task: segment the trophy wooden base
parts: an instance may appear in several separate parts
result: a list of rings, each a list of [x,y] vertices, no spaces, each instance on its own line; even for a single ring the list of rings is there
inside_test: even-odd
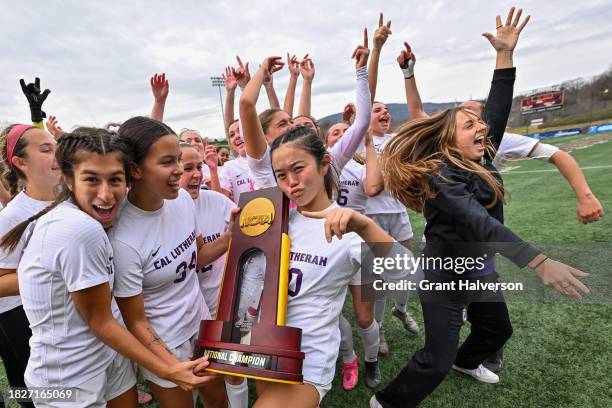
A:
[[[301,329],[267,324],[253,324],[250,344],[220,341],[232,332],[232,325],[228,322],[213,320],[203,320],[200,325],[200,335],[195,344],[194,357],[208,356],[210,364],[207,370],[209,371],[267,381],[294,384],[300,384],[304,381],[301,373],[304,353],[298,350],[301,343]]]

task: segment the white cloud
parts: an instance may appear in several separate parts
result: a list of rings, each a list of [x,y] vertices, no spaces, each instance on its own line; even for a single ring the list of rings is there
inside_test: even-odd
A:
[[[320,117],[339,111],[345,103],[353,99],[353,62],[349,59],[355,45],[361,41],[363,27],[368,26],[371,44],[380,6],[392,24],[393,33],[382,52],[377,100],[401,103],[404,99],[400,73],[394,60],[404,41],[409,41],[418,57],[416,71],[423,101],[439,102],[486,96],[495,55],[481,32],[494,30],[495,15],[501,13],[503,20],[511,2],[466,1],[393,1],[378,3],[363,0],[336,2],[313,0],[306,2],[282,1],[200,1],[166,2],[151,1],[109,2],[48,1],[44,3],[23,0],[3,3],[3,12],[0,18],[0,35],[3,40],[3,61],[0,65],[0,120],[28,121],[28,107],[17,80],[41,77],[42,85],[53,90],[44,108],[47,113],[57,115],[66,128],[79,124],[103,125],[107,122],[124,120],[135,114],[148,114],[151,104],[148,78],[155,72],[167,72],[172,88],[166,108],[166,119],[173,128],[196,127],[211,137],[222,137],[223,129],[217,88],[211,88],[210,77],[219,75],[225,65],[234,64],[236,53],[249,61],[253,73],[263,57],[291,52],[301,56],[307,52],[315,59],[317,72],[313,88],[313,115]],[[522,5],[532,17],[518,45],[515,60],[518,67],[517,92],[561,82],[567,79],[590,76],[606,69],[612,61],[612,37],[608,22],[612,20],[612,5],[606,1],[581,2],[561,0],[554,2],[525,1]],[[275,87],[282,103],[288,79],[287,71],[275,75]],[[261,109],[265,109],[266,99],[263,91],[260,100]]]

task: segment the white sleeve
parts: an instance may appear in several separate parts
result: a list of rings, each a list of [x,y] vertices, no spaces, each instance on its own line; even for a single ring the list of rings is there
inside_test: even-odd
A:
[[[220,167],[218,172],[220,185],[221,187],[229,192],[233,192],[232,187],[230,171],[229,170],[230,166],[227,166],[227,162],[226,165]]]
[[[539,143],[540,140],[529,137],[511,133],[505,133],[503,137],[496,155],[500,155],[504,158],[513,158],[511,159],[527,158],[535,145]]]
[[[277,184],[273,173],[270,156],[270,146],[267,146],[264,154],[261,159],[256,159],[246,155],[247,162],[254,184],[255,190],[271,187],[275,187]]]
[[[112,240],[112,245],[114,254],[115,277],[114,282],[113,295],[117,297],[130,297],[138,295],[142,293],[142,286],[144,277],[143,270],[143,264],[139,253],[132,247],[118,240]]]
[[[72,240],[59,249],[57,260],[57,266],[65,282],[67,288],[69,292],[73,292],[92,287],[108,282],[110,272],[107,268],[112,256],[106,235],[101,226],[86,222],[79,225],[80,230],[75,233]]]
[[[359,235],[355,233],[351,238],[348,245],[348,253],[349,259],[353,268],[353,272],[357,272],[361,267],[361,258],[362,260],[361,251],[361,246],[364,241]]]
[[[356,96],[356,117],[355,121],[346,131],[338,143],[335,144],[330,150],[330,154],[338,172],[340,173],[346,164],[354,155],[362,143],[363,138],[369,127],[371,115],[371,96],[368,81],[367,66],[357,69],[356,74],[357,79]]]
[[[22,236],[14,250],[9,252],[3,249],[0,249],[0,268],[7,269],[17,269],[24,247],[26,233],[24,232],[23,236]],[[13,223],[5,217],[0,217],[0,235],[3,236],[9,232],[13,228],[17,225]]]
[[[531,153],[529,157],[537,160],[541,160],[548,161],[555,153],[559,151],[558,147],[552,145],[546,144],[540,142],[536,146]]]

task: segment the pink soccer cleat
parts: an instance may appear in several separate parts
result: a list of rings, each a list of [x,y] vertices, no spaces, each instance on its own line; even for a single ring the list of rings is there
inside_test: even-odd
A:
[[[348,363],[343,363],[343,387],[347,392],[355,388],[358,382],[358,378],[359,360],[357,354],[353,361]]]

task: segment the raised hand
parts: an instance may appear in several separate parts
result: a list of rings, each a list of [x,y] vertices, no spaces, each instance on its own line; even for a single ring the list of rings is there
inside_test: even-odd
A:
[[[243,64],[239,56],[236,56],[237,61],[240,68],[234,70],[234,75],[236,79],[239,86],[244,89],[251,78],[249,70],[249,63]]]
[[[397,62],[404,73],[404,77],[407,79],[414,76],[414,68],[416,61],[416,57],[412,51],[410,45],[406,42],[404,42],[405,50],[401,50],[397,58]]]
[[[56,117],[52,115],[50,115],[48,121],[46,122],[47,130],[53,135],[55,139],[58,139],[64,132],[62,128],[58,125],[58,122]]]
[[[287,53],[287,66],[292,77],[296,77],[300,75],[300,64],[295,55],[294,55],[290,57],[290,53]]]
[[[150,82],[151,88],[155,101],[161,103],[165,103],[167,97],[169,93],[169,82],[166,78],[164,73],[160,74],[155,74],[151,77]]]
[[[544,285],[552,287],[560,293],[569,297],[572,297],[578,300],[582,298],[578,290],[588,295],[591,291],[576,277],[585,277],[590,275],[563,263],[547,258],[546,257],[535,269]]]
[[[278,56],[272,56],[264,59],[259,68],[263,73],[263,82],[269,81],[272,75],[284,67],[284,63],[281,60],[282,58]]]
[[[204,154],[204,160],[206,165],[212,170],[217,169],[218,163],[218,157],[216,149],[217,148],[213,145],[207,145]]]
[[[381,49],[384,44],[388,38],[388,36],[392,34],[391,27],[391,23],[390,19],[386,24],[383,23],[384,17],[382,11],[379,16],[379,20],[377,29],[375,30],[374,37],[374,48]]]
[[[32,122],[41,122],[46,117],[46,113],[42,110],[42,106],[47,97],[51,91],[49,89],[45,89],[41,94],[40,80],[37,76],[34,83],[30,83],[26,85],[24,79],[20,79],[20,83],[22,91],[26,97],[28,101],[30,109]]]
[[[358,45],[354,51],[351,58],[356,60],[356,68],[358,69],[367,65],[368,58],[370,53],[368,46],[368,37],[367,28],[364,28],[364,34],[363,45]]]
[[[482,34],[491,44],[497,52],[508,51],[513,51],[515,48],[520,34],[523,29],[530,19],[529,14],[519,26],[519,24],[522,13],[522,9],[519,9],[513,21],[513,18],[515,7],[512,7],[507,16],[505,24],[503,24],[500,16],[496,15],[496,36],[488,32]]]
[[[300,72],[304,80],[312,81],[314,77],[315,73],[315,69],[314,64],[312,60],[309,56],[307,53],[299,64]]]
[[[223,77],[225,87],[227,92],[230,92],[235,90],[238,84],[236,77],[234,75],[234,71],[231,66],[227,66],[224,73],[222,73],[222,79]]]
[[[351,123],[356,113],[356,108],[354,104],[353,103],[349,103],[344,107],[342,115],[342,120],[346,122]]]

